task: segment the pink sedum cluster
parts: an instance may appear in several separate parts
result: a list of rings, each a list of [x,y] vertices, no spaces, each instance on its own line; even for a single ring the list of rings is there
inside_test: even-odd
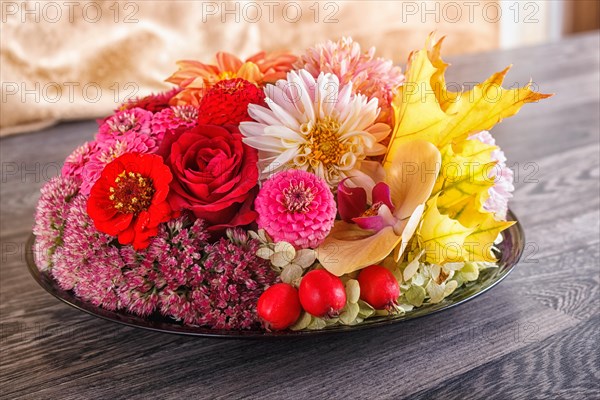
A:
[[[36,237],[36,241],[34,251],[34,256],[39,269],[44,270],[51,267],[53,263],[52,258],[55,252],[64,243],[63,233],[72,201],[79,189],[79,184],[77,180],[71,176],[59,177],[53,178],[42,187],[41,191],[41,195],[36,208],[35,221],[33,232]]]
[[[41,233],[55,221],[60,221],[63,233],[60,238],[63,244],[56,247],[42,259],[38,259],[39,267],[51,260],[49,271],[63,290],[72,290],[79,298],[109,310],[125,309],[130,312],[142,316],[159,313],[190,325],[206,325],[219,329],[244,329],[257,327],[256,302],[262,292],[277,281],[277,276],[268,262],[255,256],[259,243],[240,230],[235,232],[236,242],[223,239],[213,244],[207,244],[208,235],[204,221],[199,219],[192,223],[181,217],[162,225],[159,233],[145,250],[137,251],[130,246],[119,246],[114,237],[98,232],[86,211],[87,196],[78,194],[69,202],[55,197],[69,184],[64,179],[58,178],[48,184],[38,217],[35,231]],[[58,200],[64,205],[59,216],[44,207],[48,199]],[[60,234],[56,229],[53,236],[47,233],[42,237],[50,239]]]
[[[258,214],[258,226],[263,229],[276,241],[285,241],[290,243],[298,249],[309,248],[316,248],[326,237],[333,226],[336,213],[336,204],[332,193],[327,183],[322,179],[311,173],[301,170],[286,170],[276,174],[264,183],[255,201],[255,207]]]

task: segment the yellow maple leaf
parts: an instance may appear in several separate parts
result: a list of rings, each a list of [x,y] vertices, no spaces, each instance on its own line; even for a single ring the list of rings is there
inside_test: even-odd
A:
[[[449,217],[460,222],[464,226],[474,230],[466,237],[463,246],[464,250],[463,254],[465,261],[484,261],[493,262],[497,261],[491,250],[495,240],[501,232],[514,224],[514,221],[499,221],[495,219],[494,214],[483,209],[483,202],[477,194],[465,198],[449,209],[442,209],[442,211],[447,212]]]
[[[468,196],[477,195],[482,203],[488,197],[488,189],[494,185],[494,178],[489,176],[496,163],[492,158],[492,152],[498,147],[486,144],[478,140],[467,140],[462,142],[460,146],[447,145],[441,149],[442,159],[442,166],[433,191],[434,195],[439,193],[438,208],[452,212],[450,208],[461,202]],[[455,147],[460,147],[460,152],[455,152]]]
[[[464,241],[464,255],[465,261],[473,262],[478,261],[496,262],[497,260],[491,250],[494,243],[500,232],[508,228],[516,223],[515,221],[497,221],[492,213],[485,212],[477,216],[471,215],[464,215],[472,220],[471,221],[477,220],[478,224]]]
[[[425,251],[425,257],[424,261],[439,264],[446,262],[455,262],[464,260],[464,244],[466,239],[475,229],[463,226],[458,220],[453,219],[447,215],[441,214],[437,206],[438,194],[427,201],[427,208],[423,216],[421,226],[418,232],[419,243]]]
[[[419,139],[430,141],[439,148],[465,139],[472,133],[490,129],[502,119],[516,114],[525,103],[535,102],[553,95],[537,93],[531,90],[531,83],[519,89],[502,89],[502,82],[510,67],[493,75],[483,83],[476,85],[471,91],[453,92],[448,90],[445,79],[445,71],[448,65],[440,57],[442,40],[434,43],[433,35],[430,35],[424,49],[411,53],[404,85],[398,88],[393,100],[393,105],[395,116],[395,125],[384,161],[385,168],[393,161],[399,144],[412,140]]]

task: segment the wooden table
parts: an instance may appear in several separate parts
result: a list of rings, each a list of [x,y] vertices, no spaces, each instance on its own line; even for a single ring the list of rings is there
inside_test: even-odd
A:
[[[558,94],[544,103],[525,107],[519,115],[493,130],[516,172],[517,186],[512,208],[521,219],[527,238],[526,256],[506,280],[490,292],[459,307],[429,317],[379,329],[326,337],[268,341],[202,339],[149,332],[117,325],[89,316],[61,303],[38,287],[27,271],[23,258],[24,244],[31,231],[32,217],[40,186],[51,176],[71,149],[93,135],[94,121],[63,124],[40,132],[2,139],[1,231],[2,251],[0,300],[1,324],[0,396],[7,398],[125,398],[300,398],[325,399],[358,398],[370,399],[410,397],[414,399],[449,398],[592,398],[600,396],[599,307],[599,43],[598,32],[542,46],[455,58],[448,81],[461,82],[478,81],[512,63],[516,64],[506,83],[526,84],[532,76],[542,92]]]

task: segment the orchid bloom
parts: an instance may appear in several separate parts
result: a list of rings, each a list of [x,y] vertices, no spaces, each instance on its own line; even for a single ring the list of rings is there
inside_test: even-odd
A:
[[[317,250],[318,260],[325,269],[338,276],[358,270],[381,261],[396,249],[395,258],[399,260],[420,222],[426,203],[430,196],[437,178],[441,163],[440,151],[430,142],[419,140],[404,143],[398,147],[394,160],[387,169],[385,180],[373,186],[371,207],[367,208],[367,192],[362,188],[347,188],[345,182],[341,182],[338,189],[338,209],[343,221],[337,221],[328,236]]]

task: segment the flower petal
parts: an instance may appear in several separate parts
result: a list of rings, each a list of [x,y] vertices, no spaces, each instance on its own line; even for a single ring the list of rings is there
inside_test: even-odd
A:
[[[379,231],[388,226],[394,227],[398,221],[393,215],[389,208],[384,204],[379,207],[378,214],[373,216],[365,217],[353,218],[352,221],[356,223],[360,228],[368,230]]]
[[[390,211],[394,212],[394,208],[391,197],[391,191],[389,186],[384,182],[378,182],[374,187],[372,191],[372,203],[376,203],[380,202],[384,204],[388,207]]]
[[[386,227],[380,231],[374,234],[364,230],[355,225],[340,221],[335,224],[333,229],[325,240],[317,250],[317,258],[326,270],[337,276],[352,272],[379,262],[391,253],[401,240],[401,237],[396,235],[392,227]]]
[[[386,183],[390,186],[392,198],[395,208],[395,216],[399,219],[405,219],[411,216],[418,205],[426,202],[430,196],[438,175],[441,163],[441,156],[439,151],[432,143],[421,140],[402,143],[397,149],[395,156],[391,164],[387,169]]]
[[[342,219],[347,222],[351,222],[352,219],[360,216],[365,210],[367,206],[367,193],[363,188],[359,187],[352,188],[345,185],[346,178],[338,184],[337,202],[338,200],[338,211]]]

